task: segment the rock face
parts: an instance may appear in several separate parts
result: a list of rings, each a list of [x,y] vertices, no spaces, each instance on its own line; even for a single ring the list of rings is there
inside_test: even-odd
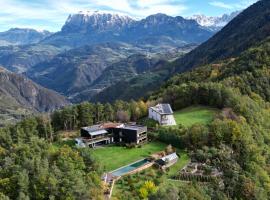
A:
[[[4,32],[0,32],[0,46],[15,45],[24,45],[37,43],[44,39],[52,34],[48,31],[39,31],[32,29],[27,29],[13,28],[9,30]]]
[[[9,107],[18,106],[18,107],[33,111],[37,111],[41,112],[50,111],[60,108],[68,104],[64,97],[60,95],[53,91],[44,88],[32,82],[32,81],[21,75],[18,75],[8,71],[3,68],[0,68],[0,109],[9,108]],[[4,100],[6,100],[3,107],[1,106]]]
[[[61,31],[56,33],[46,39],[41,43],[52,44],[59,46],[68,46],[73,48],[87,44],[92,44],[108,42],[126,42],[134,44],[155,44],[162,44],[167,43],[178,46],[193,43],[200,43],[206,40],[215,33],[211,30],[207,30],[199,25],[196,21],[185,19],[181,17],[173,17],[161,14],[152,15],[144,19],[137,21],[127,16],[123,16],[118,14],[103,13],[97,12],[88,12],[84,13],[79,13],[74,15],[70,15],[67,20]]]
[[[117,14],[105,13],[100,12],[96,11],[97,12],[80,12],[77,14],[73,15],[69,15],[68,19],[67,19],[65,24],[62,28],[62,32],[68,33],[71,32],[75,32],[88,33],[95,32],[112,31],[116,32],[133,24],[135,21],[131,18],[130,17]]]

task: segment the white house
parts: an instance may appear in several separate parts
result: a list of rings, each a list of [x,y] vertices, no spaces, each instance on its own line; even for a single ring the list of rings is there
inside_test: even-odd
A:
[[[169,126],[172,125],[176,125],[176,124],[170,104],[157,104],[156,106],[152,107],[149,108],[149,118],[153,119],[159,122],[160,125],[165,125]]]

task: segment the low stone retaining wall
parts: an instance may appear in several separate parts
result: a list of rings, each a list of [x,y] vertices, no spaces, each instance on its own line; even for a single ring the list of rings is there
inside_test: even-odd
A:
[[[109,199],[110,199],[112,195],[113,189],[115,182],[115,180],[113,180],[111,186],[109,195]]]

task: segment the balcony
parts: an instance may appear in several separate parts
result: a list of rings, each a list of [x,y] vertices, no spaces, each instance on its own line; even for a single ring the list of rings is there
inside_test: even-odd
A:
[[[107,134],[109,135],[96,136],[98,137],[90,138],[83,138],[83,140],[85,143],[89,143],[98,142],[103,140],[107,140],[113,137],[112,136],[111,134]]]

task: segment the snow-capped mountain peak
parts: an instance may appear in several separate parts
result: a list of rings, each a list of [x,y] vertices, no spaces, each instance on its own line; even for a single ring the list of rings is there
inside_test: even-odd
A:
[[[111,29],[121,29],[121,28],[130,24],[134,22],[134,20],[130,17],[122,14],[116,13],[108,13],[100,11],[80,11],[80,12],[76,14],[70,15],[69,16],[62,30],[78,29],[86,31],[93,30],[99,30],[99,31]]]
[[[205,15],[201,14],[196,14],[198,15],[194,15],[190,17],[188,17],[188,19],[192,19],[196,21],[197,21],[198,24],[202,26],[211,26],[215,25],[215,20],[216,22],[217,17],[209,17]]]
[[[237,11],[230,14],[225,14],[221,16],[214,17],[210,16],[208,16],[201,14],[194,15],[190,17],[188,17],[188,19],[192,19],[194,20],[200,25],[205,27],[220,28],[224,27],[227,24],[235,17],[241,12],[239,11]]]

